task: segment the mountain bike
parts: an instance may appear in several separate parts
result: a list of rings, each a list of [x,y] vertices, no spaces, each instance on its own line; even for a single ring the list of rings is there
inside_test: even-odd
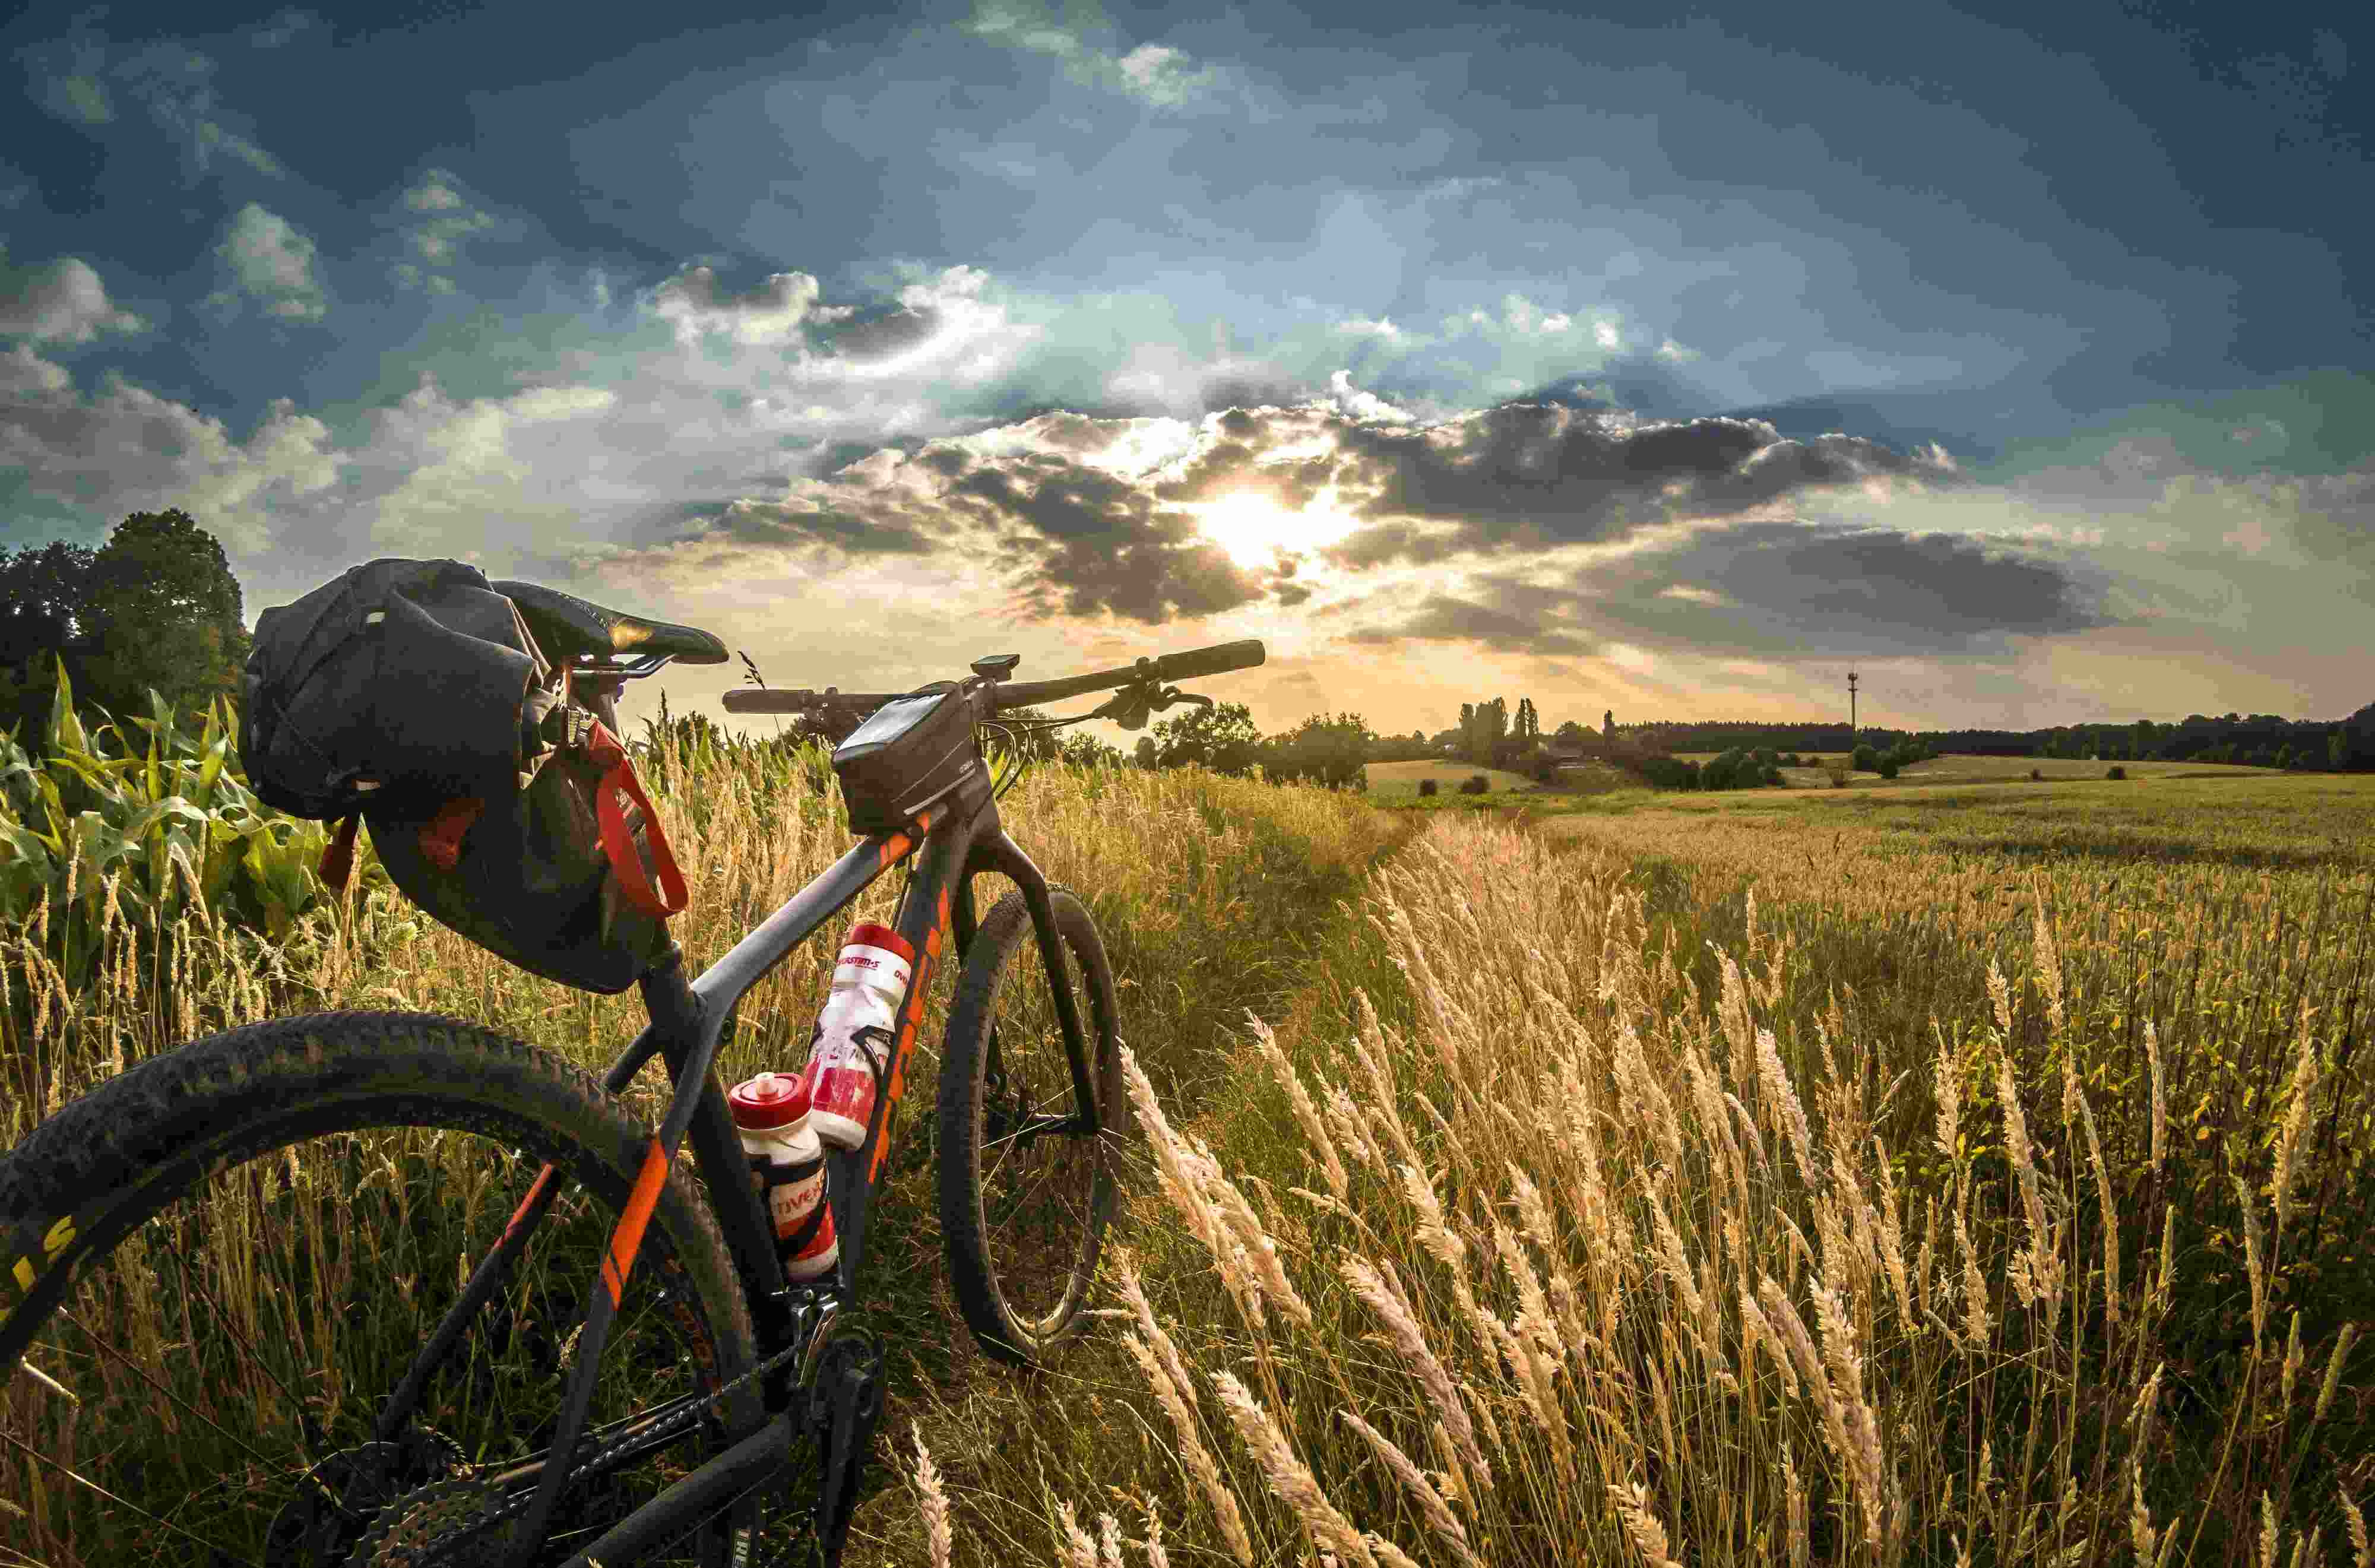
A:
[[[1250,640],[1048,682],[1012,683],[1013,654],[975,662],[970,677],[905,694],[739,689],[724,699],[729,712],[804,713],[839,729],[903,698],[938,692],[964,710],[964,765],[897,831],[869,833],[691,981],[673,942],[636,982],[650,1022],[599,1079],[554,1054],[454,1017],[329,1011],[219,1032],[144,1062],[53,1113],[0,1161],[0,1568],[148,1562],[420,1568],[431,1565],[839,1562],[885,1395],[884,1332],[863,1313],[868,1216],[943,944],[957,968],[939,1074],[937,1188],[949,1284],[981,1350],[1005,1363],[1038,1365],[1082,1322],[1128,1127],[1112,973],[1086,905],[1046,879],[1000,823],[997,801],[1023,771],[1026,747],[992,777],[983,731],[1106,716],[1128,729],[1188,695],[1169,683],[1261,664]],[[745,992],[894,866],[907,868],[892,925],[917,954],[873,1118],[857,1148],[827,1153],[839,1264],[823,1280],[788,1284],[714,1062]],[[565,651],[576,691],[615,729],[619,691],[677,657],[723,658],[715,638],[553,596],[526,609],[540,645]],[[1074,720],[999,720],[1010,710],[1105,691],[1117,695]],[[656,1125],[634,1110],[630,1087],[656,1057],[668,1076]],[[1013,884],[983,915],[974,880],[985,872]]]

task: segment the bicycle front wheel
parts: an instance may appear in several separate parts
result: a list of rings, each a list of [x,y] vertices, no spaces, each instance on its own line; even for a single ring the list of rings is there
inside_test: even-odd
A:
[[[532,1489],[558,1419],[585,1302],[650,1135],[585,1072],[546,1053],[452,1019],[346,1012],[283,1020],[217,1035],[147,1062],[55,1114],[0,1162],[0,1563],[460,1564],[514,1561],[500,1515]],[[601,1361],[588,1443],[580,1453],[544,1558],[557,1562],[764,1418],[754,1385],[703,1402],[754,1362],[749,1311],[713,1220],[683,1171],[664,1182]],[[381,1415],[479,1261],[495,1248],[532,1185],[553,1194],[502,1283],[422,1382],[407,1420],[384,1423]],[[723,1562],[748,1550],[755,1502],[689,1529],[657,1562]]]
[[[968,954],[951,1004],[938,1092],[939,1197],[950,1281],[970,1328],[987,1355],[1014,1364],[1038,1363],[1076,1325],[1087,1302],[1103,1235],[1116,1202],[1116,1176],[1130,1122],[1120,1067],[1114,983],[1101,941],[1086,907],[1069,890],[1049,889],[1066,973],[1050,974],[1021,891],[1005,894],[983,922]],[[1084,1032],[1089,1102],[1081,1102],[1054,999],[1058,984],[1069,988]]]

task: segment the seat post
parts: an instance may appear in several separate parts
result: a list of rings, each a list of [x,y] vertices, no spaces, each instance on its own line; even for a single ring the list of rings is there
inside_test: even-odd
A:
[[[624,679],[618,677],[601,677],[573,671],[571,677],[572,693],[582,702],[615,735],[624,741],[616,710],[616,700],[624,689]]]

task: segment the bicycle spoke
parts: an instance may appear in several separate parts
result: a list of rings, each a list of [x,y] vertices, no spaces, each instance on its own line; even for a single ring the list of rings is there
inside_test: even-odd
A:
[[[194,1420],[207,1426],[260,1464],[274,1469],[282,1468],[281,1462],[274,1459],[167,1387],[142,1366],[106,1342],[72,1313],[61,1305],[56,1315],[80,1331],[101,1354],[109,1358]]]

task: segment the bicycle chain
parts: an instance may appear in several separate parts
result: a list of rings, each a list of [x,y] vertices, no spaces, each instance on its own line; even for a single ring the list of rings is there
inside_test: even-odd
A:
[[[350,1562],[361,1568],[430,1568],[434,1565],[467,1568],[468,1560],[449,1560],[443,1553],[471,1538],[528,1512],[535,1491],[490,1492],[468,1472],[424,1485],[400,1496],[382,1510]],[[606,1462],[629,1448],[672,1439],[700,1421],[728,1395],[773,1374],[808,1351],[807,1338],[796,1336],[794,1343],[651,1428],[618,1439],[586,1457],[578,1469],[598,1471]],[[467,1510],[449,1507],[475,1496],[481,1499]]]

